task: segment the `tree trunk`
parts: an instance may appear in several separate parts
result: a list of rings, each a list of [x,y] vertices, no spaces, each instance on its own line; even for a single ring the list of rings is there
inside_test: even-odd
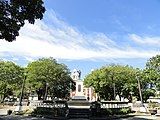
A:
[[[2,101],[2,93],[0,96],[0,101]]]
[[[3,93],[1,103],[4,103],[4,101],[7,96],[4,94]]]
[[[132,102],[132,96],[129,94],[128,98],[129,102]]]
[[[122,95],[119,95],[119,99],[121,102],[121,99]]]
[[[41,89],[36,90],[36,92],[38,96],[38,100],[42,100],[43,99],[42,96],[43,98],[45,94],[44,89],[41,88]]]
[[[38,96],[38,100],[39,100],[43,99],[41,97],[43,96],[41,94],[37,94]]]

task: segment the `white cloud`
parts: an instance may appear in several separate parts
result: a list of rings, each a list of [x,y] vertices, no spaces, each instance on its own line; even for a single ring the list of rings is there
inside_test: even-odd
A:
[[[153,46],[160,46],[160,37],[141,37],[135,34],[132,34],[128,36],[132,39],[130,40],[132,40],[137,43],[139,44],[143,44]]]
[[[88,34],[79,31],[74,27],[70,25],[69,25],[62,20],[58,18],[54,12],[55,11],[52,11],[47,13],[45,17],[45,22],[43,21],[39,21],[39,20],[33,25],[26,23],[24,27],[21,29],[19,38],[17,36],[17,40],[11,43],[1,40],[0,43],[1,47],[0,48],[0,56],[5,56],[7,55],[3,53],[8,53],[15,57],[15,56],[19,56],[24,57],[27,61],[32,61],[36,58],[43,57],[50,57],[50,56],[56,59],[66,59],[70,60],[75,59],[101,59],[106,60],[104,59],[121,58],[146,58],[151,57],[155,55],[160,53],[152,50],[152,49],[147,51],[145,50],[139,50],[139,51],[134,48],[131,47],[121,46],[117,43],[109,38],[109,37],[102,33],[95,33],[95,32]],[[142,42],[142,41],[139,36],[134,35],[129,36],[136,41],[137,39],[137,42]]]

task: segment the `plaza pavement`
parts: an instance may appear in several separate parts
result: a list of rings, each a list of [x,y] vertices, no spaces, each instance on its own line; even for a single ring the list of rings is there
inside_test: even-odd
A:
[[[8,107],[6,106],[2,109],[0,109],[0,120],[50,120],[52,119],[42,118],[28,116],[24,116],[8,115],[7,117],[7,110],[9,110],[9,109],[13,111],[15,110],[15,106],[12,106]],[[120,120],[160,120],[160,117],[158,117],[154,115],[150,116],[152,115],[145,114],[137,115],[136,114],[134,115],[129,117],[125,117],[121,116],[123,117],[122,119],[120,115],[120,117],[115,118],[117,117],[113,118],[115,117],[107,118],[94,118],[91,120],[115,120],[113,119]],[[88,119],[78,118],[80,119],[68,119],[71,120],[90,120]],[[27,109],[27,106],[26,108],[24,107],[23,109]]]
[[[15,106],[4,106],[4,107],[0,109],[0,115],[7,115],[7,111],[10,110],[14,111],[15,110]]]
[[[150,116],[152,115],[148,116],[150,115],[144,115],[142,116],[137,116],[125,118],[120,118],[117,120],[160,120],[160,117],[158,117],[154,115]]]
[[[101,118],[90,119],[92,120],[160,120],[160,118],[155,116],[147,116],[143,115],[145,116],[136,116],[125,118],[113,118],[115,119],[111,118],[102,118],[100,119]],[[14,116],[10,115],[12,116],[0,116],[0,120],[54,120],[52,119],[42,118],[27,116]],[[89,119],[77,118],[75,119],[68,119],[71,120],[89,120]]]
[[[9,115],[7,116],[0,116],[0,120],[52,120],[50,119],[42,118],[29,116],[19,116],[13,115]]]

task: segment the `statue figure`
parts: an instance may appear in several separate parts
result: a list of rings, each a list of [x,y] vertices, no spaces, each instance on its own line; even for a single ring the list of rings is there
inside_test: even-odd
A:
[[[81,77],[81,71],[80,70],[76,71],[79,73],[78,76],[79,80]]]
[[[74,69],[72,73],[72,77],[71,75],[72,79],[77,80],[79,80],[81,76],[81,71],[79,70]]]

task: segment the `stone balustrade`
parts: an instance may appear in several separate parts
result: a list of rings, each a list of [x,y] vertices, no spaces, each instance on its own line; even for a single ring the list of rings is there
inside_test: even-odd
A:
[[[101,102],[101,108],[125,108],[129,107],[128,102],[114,101],[103,101],[105,102]]]
[[[39,107],[53,108],[67,108],[68,106],[66,102],[67,101],[30,101],[30,107],[34,108]]]

